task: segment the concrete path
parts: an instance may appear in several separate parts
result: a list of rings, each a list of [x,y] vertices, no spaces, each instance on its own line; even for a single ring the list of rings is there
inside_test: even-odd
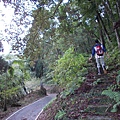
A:
[[[52,99],[56,97],[56,94],[49,94],[49,95],[31,104],[26,106],[21,109],[17,111],[5,120],[36,120],[38,115],[40,114],[38,113],[41,113],[43,109]]]

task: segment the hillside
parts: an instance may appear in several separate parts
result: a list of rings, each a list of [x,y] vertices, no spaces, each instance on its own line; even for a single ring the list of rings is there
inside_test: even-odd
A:
[[[119,89],[116,85],[116,80],[117,72],[119,69],[119,67],[114,65],[114,70],[112,67],[109,71],[108,69],[108,73],[105,75],[98,76],[94,71],[94,67],[95,67],[92,63],[91,65],[91,69],[89,69],[89,73],[86,75],[86,79],[84,83],[77,89],[72,93],[65,97],[60,94],[58,95],[56,100],[47,107],[46,107],[42,113],[39,117],[38,120],[80,120],[118,120],[120,119],[120,115],[119,108],[117,112],[111,112],[112,108],[115,103],[116,102],[112,99],[111,99],[105,95],[102,95],[103,90],[105,90],[109,88],[118,91]],[[117,109],[119,106],[118,104]]]
[[[109,66],[108,72],[106,75],[102,74],[101,76],[96,75],[95,66],[93,63],[89,63],[88,68],[88,74],[86,74],[85,79],[85,80],[81,86],[72,93],[66,96],[63,95],[63,93],[61,93],[57,95],[57,99],[48,105],[40,115],[38,119],[39,120],[86,120],[120,120],[119,103],[117,107],[119,111],[115,112],[111,112],[111,111],[113,107],[116,103],[115,99],[111,99],[105,95],[102,95],[102,92],[107,89],[112,89],[110,90],[118,91],[120,90],[119,86],[117,86],[116,78],[118,74],[117,74],[119,70],[119,64],[114,64],[117,62],[112,62],[110,68]],[[1,120],[4,120],[10,115],[19,109],[25,106],[26,105],[31,103],[41,98],[42,96],[39,95],[37,90],[34,92],[33,92],[19,101],[20,104],[21,102],[21,106],[15,107],[8,106],[8,111],[4,112],[0,111],[0,116]],[[45,88],[46,88],[48,92],[56,92],[57,88],[55,87],[47,86],[46,84]],[[120,99],[120,97],[119,96],[115,98],[119,101]]]

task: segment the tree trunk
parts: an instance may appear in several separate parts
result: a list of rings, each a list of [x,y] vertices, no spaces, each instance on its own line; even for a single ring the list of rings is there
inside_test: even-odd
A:
[[[109,0],[105,0],[107,1],[108,11],[109,9],[111,19],[113,23],[113,29],[115,25],[115,21],[114,17],[111,6],[110,7],[110,3]],[[120,36],[118,32],[117,28],[115,28],[115,33],[118,45],[119,50],[120,48]],[[116,0],[117,10],[119,14],[119,17],[120,15],[119,11],[120,13],[120,5],[119,7],[120,3],[118,0]]]
[[[101,17],[99,12],[97,11],[98,18],[101,22],[101,24],[103,28],[107,38],[109,43],[111,43],[111,40],[107,30]]]
[[[39,94],[42,95],[47,95],[47,91],[44,87],[42,82],[40,83],[40,87]]]
[[[99,17],[97,17],[97,19],[99,26],[100,38],[101,42],[103,45],[104,47],[105,45],[105,40],[104,39],[102,27],[100,23]]]
[[[7,87],[7,71],[8,67],[6,68],[6,72],[5,85],[5,90],[4,94],[5,92],[4,97],[4,111],[7,111],[7,99],[6,95]]]
[[[118,0],[116,0],[116,6],[119,17],[120,19],[120,1]]]
[[[117,40],[118,47],[120,50],[120,36],[117,28],[116,27],[115,32]]]
[[[7,111],[7,103],[6,103],[6,93],[5,93],[5,96],[4,96],[4,108],[3,108],[3,111]],[[6,91],[5,91],[6,92]]]
[[[118,31],[119,30],[115,29],[116,36],[117,38],[118,47],[120,50],[120,34],[119,36]]]
[[[100,38],[104,47],[105,47],[105,42],[102,29],[100,29]]]
[[[23,89],[27,96],[28,93],[26,87],[25,88],[24,78],[22,78],[23,80],[22,82],[21,80],[19,81]]]

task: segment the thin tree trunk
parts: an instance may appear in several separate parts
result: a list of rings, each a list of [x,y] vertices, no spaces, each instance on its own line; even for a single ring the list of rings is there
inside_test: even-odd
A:
[[[114,14],[113,16],[112,8],[111,8],[109,0],[106,0],[107,2],[108,9],[110,13],[111,19],[113,23],[113,28],[115,24]],[[118,31],[116,27],[115,32],[116,38],[117,40],[119,50],[120,48],[120,36]],[[119,9],[120,2],[117,0],[116,3],[118,6],[117,7],[119,15],[120,17],[120,12],[119,14],[120,8]]]
[[[117,40],[118,46],[119,50],[120,48],[120,36],[117,28],[115,28],[115,32]],[[115,23],[114,22],[114,24],[115,24]]]
[[[120,36],[117,29],[115,29],[116,36],[117,38],[118,47],[120,50]]]
[[[5,90],[4,101],[4,111],[7,111],[7,107],[6,98],[6,92]]]
[[[4,111],[7,111],[7,99],[6,95],[7,87],[7,72],[6,70],[6,74],[5,83],[5,90],[4,94],[5,92],[4,97]]]
[[[100,23],[99,17],[97,17],[97,19],[99,26],[99,30],[101,43],[105,46],[105,42],[103,34],[102,30],[103,32],[102,27]]]
[[[120,19],[120,1],[118,0],[116,0],[116,6],[118,13]]]
[[[98,18],[101,22],[101,24],[104,30],[109,43],[111,43],[111,40],[107,30],[101,17],[99,12],[97,11]]]
[[[104,47],[105,47],[105,42],[103,34],[103,30],[101,28],[100,30],[100,38]]]
[[[110,7],[110,3],[109,0],[106,0],[107,4],[106,4],[108,8],[110,17],[111,17],[112,22],[114,22],[114,17],[111,6]]]

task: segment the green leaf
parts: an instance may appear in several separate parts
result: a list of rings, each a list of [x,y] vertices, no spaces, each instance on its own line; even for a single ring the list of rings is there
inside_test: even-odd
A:
[[[14,73],[14,68],[10,66],[9,65],[8,73],[11,74],[9,75],[13,77]]]

